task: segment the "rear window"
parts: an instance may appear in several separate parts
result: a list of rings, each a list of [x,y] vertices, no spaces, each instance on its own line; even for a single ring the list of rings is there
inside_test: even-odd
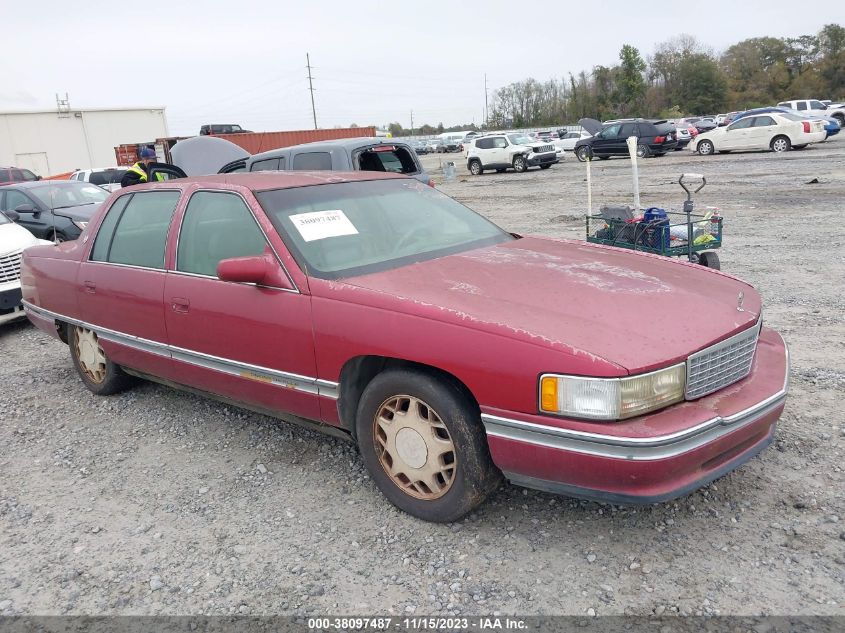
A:
[[[386,146],[378,146],[361,151],[358,158],[359,169],[363,171],[373,171],[406,174],[415,174],[419,172],[416,161],[408,148],[401,146],[388,145]]]
[[[120,183],[123,176],[126,174],[127,170],[105,170],[107,171],[92,172],[89,177],[89,183],[96,185],[103,185]]]

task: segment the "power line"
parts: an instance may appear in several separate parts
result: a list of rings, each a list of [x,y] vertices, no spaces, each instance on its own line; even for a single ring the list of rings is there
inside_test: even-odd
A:
[[[306,53],[307,66],[308,72],[309,89],[311,98],[312,111],[314,126],[314,130],[318,129],[317,125],[316,114],[314,99],[314,91],[311,72],[310,57],[309,53]]]

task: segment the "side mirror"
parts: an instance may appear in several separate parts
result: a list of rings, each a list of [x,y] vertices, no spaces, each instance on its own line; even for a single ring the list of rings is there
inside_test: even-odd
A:
[[[38,175],[36,175],[36,181],[38,181],[42,180],[42,176]]]
[[[6,217],[11,221],[13,222],[17,222],[18,221],[20,217],[18,213],[17,212],[12,210],[8,210],[3,212]]]
[[[245,257],[233,258],[220,261],[217,267],[217,275],[220,280],[225,281],[241,283],[249,283],[260,284],[264,282],[270,271],[267,261],[264,256]]]
[[[18,214],[28,214],[37,215],[39,212],[32,204],[26,203],[18,206],[13,210]]]

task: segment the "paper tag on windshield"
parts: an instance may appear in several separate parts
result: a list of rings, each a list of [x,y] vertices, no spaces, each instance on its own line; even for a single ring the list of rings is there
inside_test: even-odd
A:
[[[358,234],[357,230],[342,210],[327,210],[291,215],[290,219],[303,238],[307,242],[333,237]]]

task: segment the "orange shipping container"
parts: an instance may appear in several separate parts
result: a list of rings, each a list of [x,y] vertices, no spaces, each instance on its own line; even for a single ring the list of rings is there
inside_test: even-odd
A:
[[[214,135],[225,139],[241,147],[252,155],[267,151],[310,142],[332,140],[344,138],[369,137],[376,137],[376,131],[374,127],[359,127],[357,128],[341,128],[310,130],[274,132],[245,133],[241,134]]]

